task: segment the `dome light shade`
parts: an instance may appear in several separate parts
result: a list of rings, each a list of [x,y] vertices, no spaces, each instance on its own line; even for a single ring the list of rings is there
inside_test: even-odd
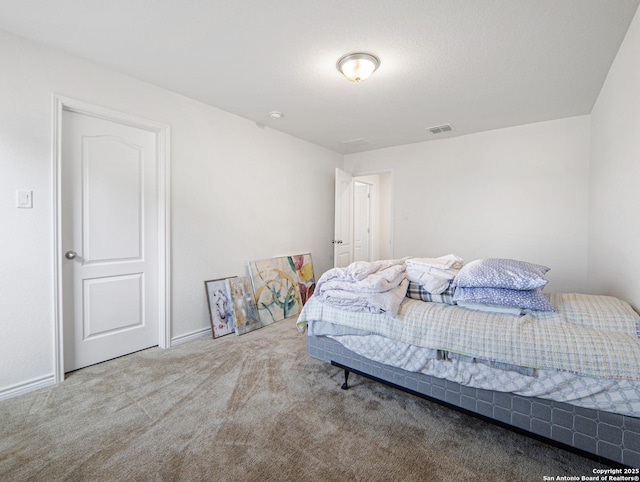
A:
[[[379,67],[380,63],[379,59],[371,54],[363,53],[353,53],[343,56],[338,60],[336,65],[338,70],[349,80],[353,82],[360,82],[365,80]]]

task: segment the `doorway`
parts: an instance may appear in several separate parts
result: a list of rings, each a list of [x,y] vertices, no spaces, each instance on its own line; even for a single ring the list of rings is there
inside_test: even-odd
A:
[[[393,223],[392,219],[393,193],[393,181],[391,172],[380,172],[370,174],[354,175],[354,193],[359,185],[363,186],[359,196],[363,198],[358,202],[358,194],[354,194],[354,258],[356,260],[355,253],[357,230],[358,224],[368,225],[368,234],[363,226],[361,235],[369,247],[362,250],[363,255],[361,261],[374,261],[393,258]]]
[[[334,267],[345,267],[354,260],[373,261],[393,258],[393,171],[383,171],[353,175],[336,168],[335,189],[335,225],[333,242],[334,246]]]

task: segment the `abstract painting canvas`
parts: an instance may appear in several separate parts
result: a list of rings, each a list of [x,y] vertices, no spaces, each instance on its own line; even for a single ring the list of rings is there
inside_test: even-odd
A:
[[[297,255],[286,257],[291,267],[296,272],[302,306],[304,305],[314,292],[315,288],[315,280],[311,254],[304,254],[300,255]]]
[[[214,339],[235,332],[235,318],[228,278],[205,281],[205,287],[206,291],[213,337]]]
[[[296,271],[286,257],[279,257],[265,260],[249,262],[249,270],[254,290],[255,299],[259,316],[263,326],[299,314],[302,306]]]
[[[263,326],[258,313],[250,278],[248,277],[239,277],[229,279],[232,303],[235,316],[236,329],[235,331],[236,335],[240,335],[262,327]]]

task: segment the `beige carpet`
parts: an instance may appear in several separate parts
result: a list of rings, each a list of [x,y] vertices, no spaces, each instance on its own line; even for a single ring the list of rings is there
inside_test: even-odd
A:
[[[205,338],[167,350],[150,349],[74,372],[60,385],[0,402],[0,481],[149,481],[264,481],[268,480],[315,481],[452,481],[467,480],[542,481],[544,476],[590,476],[597,463],[352,374],[349,391],[341,391],[342,371],[306,356],[305,337],[296,331],[294,320],[289,319],[241,336],[229,335],[215,340]]]

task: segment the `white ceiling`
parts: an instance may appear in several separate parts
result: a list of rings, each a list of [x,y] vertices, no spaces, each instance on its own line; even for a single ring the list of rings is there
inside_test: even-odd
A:
[[[571,116],[589,114],[640,0],[153,0],[0,0],[0,29],[76,55],[330,149],[346,153],[398,145]],[[341,55],[358,51],[370,52],[381,58],[381,66],[368,81],[358,84],[350,83],[338,73],[334,64]],[[449,123],[454,131],[436,136],[428,132],[427,127]],[[268,116],[275,109],[284,115],[277,122]]]

